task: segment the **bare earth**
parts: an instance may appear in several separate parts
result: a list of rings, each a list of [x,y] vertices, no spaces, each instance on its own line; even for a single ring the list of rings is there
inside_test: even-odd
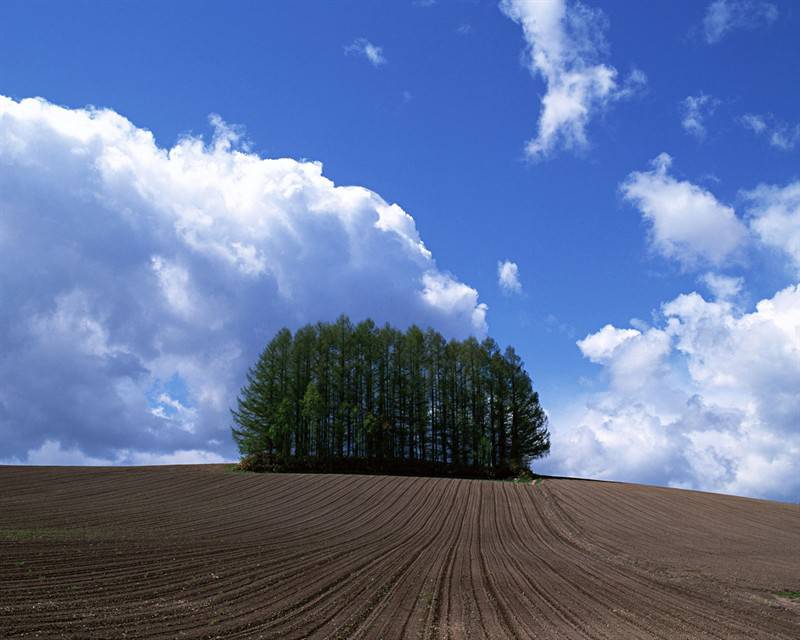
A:
[[[282,638],[637,638],[800,639],[800,602],[775,595],[778,591],[800,590],[800,506],[625,484],[549,479],[536,486],[487,481],[339,475],[264,475],[233,473],[218,465],[150,468],[44,468],[0,467],[0,638]]]

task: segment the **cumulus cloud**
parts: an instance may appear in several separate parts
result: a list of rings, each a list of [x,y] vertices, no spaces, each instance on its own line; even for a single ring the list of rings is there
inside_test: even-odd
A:
[[[760,302],[748,313],[723,300],[707,301],[697,293],[683,294],[662,306],[657,326],[642,331],[607,326],[577,343],[584,356],[603,367],[607,384],[571,411],[569,425],[553,429],[553,456],[543,468],[571,475],[651,483],[793,501],[800,501],[800,432],[797,428],[800,402],[800,285],[793,285]]]
[[[786,151],[790,151],[794,149],[800,141],[800,124],[796,124],[792,125],[777,119],[771,114],[764,115],[754,114],[745,114],[739,119],[742,125],[757,135],[765,138],[771,146]]]
[[[498,284],[503,292],[509,294],[522,293],[522,285],[519,279],[519,272],[518,265],[511,261],[506,260],[498,263]]]
[[[222,463],[229,461],[218,454],[202,450],[180,450],[167,454],[150,453],[138,451],[118,450],[113,458],[98,458],[87,455],[78,448],[63,448],[59,441],[47,439],[40,447],[30,450],[23,456],[0,459],[0,464],[23,464],[39,466],[104,466],[127,465],[160,465]]]
[[[613,325],[607,324],[599,331],[577,342],[577,344],[584,356],[596,363],[609,362],[615,351],[627,341],[640,335],[641,331],[634,329],[617,329]]]
[[[687,269],[701,264],[721,265],[730,260],[747,240],[747,228],[737,217],[733,208],[723,204],[710,192],[687,181],[677,180],[668,173],[673,159],[665,152],[653,160],[653,170],[631,173],[621,186],[624,197],[638,208],[650,226],[650,241],[653,249],[664,256],[678,261]]]
[[[40,447],[29,450],[24,456],[0,459],[0,464],[26,464],[40,466],[110,466],[114,463],[108,459],[89,456],[76,448],[64,449],[58,441],[49,439],[44,441]]]
[[[240,131],[215,118],[211,142],[187,136],[169,149],[158,146],[152,135],[111,110],[60,108],[41,99],[16,100],[0,97],[0,362],[0,440],[5,460],[102,463],[213,460],[234,456],[228,412],[248,367],[277,328],[336,318],[341,313],[404,325],[414,322],[434,326],[453,337],[486,333],[486,308],[475,289],[439,269],[407,212],[366,188],[334,185],[317,162],[262,158],[247,151]]]
[[[696,292],[683,294],[661,306],[651,325],[634,319],[629,328],[606,325],[576,343],[585,358],[601,367],[594,391],[558,411],[553,421],[553,457],[540,467],[547,472],[650,483],[800,502],[800,393],[800,285],[794,284],[745,309],[744,278],[709,270],[699,278],[711,294],[708,300]],[[753,248],[772,247],[786,256],[800,270],[800,182],[784,186],[762,185],[741,195],[746,211],[747,226],[707,191],[668,176],[669,156],[658,157],[653,171],[631,174],[622,189],[653,224],[651,239],[656,249],[687,264],[723,262],[751,235]],[[694,224],[706,229],[705,238],[723,239],[722,245],[705,244]]]
[[[478,302],[478,294],[476,290],[446,274],[440,273],[432,270],[422,274],[422,282],[424,286],[422,293],[422,299],[428,304],[431,309],[445,310],[449,313],[464,319],[468,318],[475,333],[483,334],[486,330],[486,315],[488,308],[486,304]]]
[[[800,180],[782,187],[773,185],[761,185],[753,190],[743,194],[749,205],[750,226],[760,242],[764,245],[779,251],[785,255],[800,274]]]
[[[578,2],[567,2],[563,0],[501,0],[500,8],[505,15],[521,25],[528,50],[530,71],[535,75],[541,75],[547,86],[540,111],[538,136],[527,143],[526,150],[529,157],[539,159],[547,156],[557,148],[578,149],[586,147],[588,143],[586,129],[593,112],[637,92],[646,82],[646,74],[636,69],[622,83],[615,68],[600,61],[608,49],[604,36],[607,26],[607,19],[601,10],[591,8]]]
[[[365,38],[358,38],[353,42],[345,47],[345,54],[362,56],[371,63],[374,67],[378,67],[388,62],[383,53],[383,48],[372,43]]]
[[[681,102],[682,126],[686,132],[700,140],[704,139],[706,134],[705,120],[713,114],[718,104],[716,99],[704,93],[701,93],[696,96],[688,96]]]
[[[707,44],[715,44],[722,40],[725,35],[736,29],[752,29],[768,25],[774,22],[778,16],[778,9],[773,3],[751,0],[714,0],[707,8],[702,25]]]
[[[701,280],[706,286],[716,300],[731,300],[737,297],[740,293],[744,285],[744,281],[742,277],[725,276],[725,275],[712,272],[708,272],[702,276]]]

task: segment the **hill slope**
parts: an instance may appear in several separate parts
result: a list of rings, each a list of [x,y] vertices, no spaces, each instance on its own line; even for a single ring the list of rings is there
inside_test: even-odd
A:
[[[0,633],[1,637],[130,638],[299,638],[303,637],[414,638],[800,638],[800,605],[774,592],[800,588],[800,506],[699,493],[612,483],[551,479],[534,486],[488,481],[337,475],[263,475],[232,473],[219,466],[143,468],[0,468]]]

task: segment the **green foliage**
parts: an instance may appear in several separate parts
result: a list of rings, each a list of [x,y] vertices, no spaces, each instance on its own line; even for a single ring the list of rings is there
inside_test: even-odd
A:
[[[276,334],[251,368],[232,413],[235,424],[232,430],[241,454],[279,466],[281,460],[316,468],[319,461],[350,459],[355,467],[413,467],[437,469],[442,465],[460,469],[503,470],[488,475],[508,477],[528,469],[530,461],[548,454],[550,445],[546,416],[521,360],[511,347],[502,352],[493,340],[446,341],[439,333],[410,326],[404,333],[388,325],[378,328],[370,319],[355,326],[344,315],[334,323],[320,323],[300,328],[294,335],[286,328]]]
[[[536,479],[537,483],[541,481],[541,478],[535,479],[535,476],[529,468],[524,468],[517,471],[514,480],[521,483],[532,484]]]

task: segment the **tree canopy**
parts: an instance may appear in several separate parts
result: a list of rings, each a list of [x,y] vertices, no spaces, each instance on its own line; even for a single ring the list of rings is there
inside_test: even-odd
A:
[[[242,455],[267,454],[283,459],[303,457],[327,460],[351,458],[372,460],[386,465],[432,463],[462,468],[506,470],[525,469],[531,460],[548,454],[550,446],[546,415],[520,358],[511,346],[502,351],[493,339],[446,340],[438,331],[411,326],[404,332],[390,326],[378,327],[370,319],[355,325],[344,315],[335,322],[304,326],[294,333],[282,328],[267,345],[250,371],[233,410],[233,435]]]

